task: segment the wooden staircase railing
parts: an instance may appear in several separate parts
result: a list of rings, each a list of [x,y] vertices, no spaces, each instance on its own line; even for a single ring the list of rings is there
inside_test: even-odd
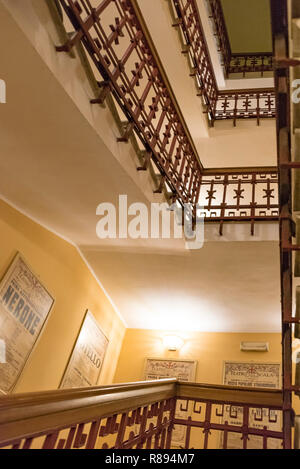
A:
[[[260,445],[262,449],[282,445],[282,391],[275,391],[184,383],[173,379],[84,389],[64,390],[15,395],[0,397],[0,448],[23,449],[162,449],[181,448],[186,449],[229,448],[234,444],[241,444],[241,449],[246,449],[255,443]]]
[[[154,185],[154,193],[163,193],[170,205],[177,202],[183,207],[187,203],[192,204],[194,218],[205,218],[205,222],[219,223],[222,236],[224,223],[243,222],[250,223],[253,236],[256,222],[278,222],[278,172],[276,167],[211,169],[203,167],[192,139],[146,25],[135,0],[99,0],[94,11],[86,0],[46,0],[61,38],[61,44],[55,46],[58,52],[77,54],[94,91],[89,102],[93,105],[108,105],[121,134],[116,140],[121,143],[131,142],[138,159],[137,171],[150,171]],[[244,118],[251,114],[250,100],[255,104],[254,115],[257,111],[257,91],[246,95],[236,92],[220,93],[222,104],[214,109],[221,119],[226,118],[226,111],[235,122],[238,115],[236,106],[240,104],[248,109],[242,111]],[[216,84],[209,72],[205,82],[211,93],[206,98],[210,103],[217,102]],[[261,100],[269,102],[269,96],[261,90]],[[262,109],[258,112],[263,117]]]

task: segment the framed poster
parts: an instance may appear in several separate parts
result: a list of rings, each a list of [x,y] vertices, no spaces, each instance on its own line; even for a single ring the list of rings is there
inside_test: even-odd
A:
[[[197,362],[189,360],[179,360],[150,358],[146,359],[145,370],[144,374],[145,380],[155,380],[171,378],[175,378],[185,382],[195,382]],[[172,435],[172,446],[179,448],[185,448],[186,427],[182,426],[175,426]],[[176,418],[187,419],[188,415],[188,411],[184,411],[180,410],[180,407],[183,402],[178,400],[178,406],[176,412]]]
[[[144,376],[145,376],[145,380],[152,380],[172,378],[176,378],[182,381],[189,382],[193,382],[195,379],[197,362],[189,360],[178,360],[166,359],[148,358],[146,360]]]
[[[2,392],[7,393],[12,391],[37,341],[51,309],[55,301],[39,280],[19,253],[18,253],[0,283],[0,338],[2,346],[2,358],[0,362],[0,388]]]
[[[79,388],[96,386],[98,383],[105,355],[109,341],[103,333],[99,325],[90,311],[87,311],[73,350],[61,382],[60,388]]]
[[[250,388],[281,389],[281,365],[277,363],[260,363],[228,362],[224,362],[223,384],[229,386],[246,387]],[[253,409],[250,410],[249,423],[252,428],[262,429],[266,427],[270,430],[282,432],[282,419],[281,412],[277,411],[270,411],[270,416],[267,409]],[[228,421],[229,424],[243,426],[243,409],[238,406],[235,410],[234,417],[231,416],[232,412],[229,406],[225,406],[223,422]],[[243,449],[243,444],[240,434],[232,433],[228,433],[228,449]],[[248,442],[248,449],[262,449],[262,437],[251,435]],[[268,447],[271,449],[282,449],[281,441],[277,439],[268,438]]]

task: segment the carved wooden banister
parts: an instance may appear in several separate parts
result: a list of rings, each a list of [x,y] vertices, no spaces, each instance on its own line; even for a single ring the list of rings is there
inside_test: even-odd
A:
[[[236,387],[199,384],[178,382],[177,387],[176,385],[177,396],[181,398],[194,399],[219,403],[229,403],[237,405],[250,405],[260,407],[266,406],[281,409],[282,407],[282,393],[280,390],[276,390]]]
[[[90,422],[135,409],[173,398],[176,393],[175,389],[176,379],[158,381],[124,384],[113,386],[68,390],[50,391],[46,392],[15,395],[0,398],[0,447],[9,442],[15,442],[20,439],[36,436],[86,422]]]
[[[82,448],[87,449],[97,448],[128,449],[166,449],[176,446],[172,439],[180,426],[187,429],[185,440],[182,444],[187,449],[194,445],[190,438],[190,427],[218,430],[221,435],[229,433],[244,438],[249,435],[264,438],[264,447],[268,447],[268,439],[282,440],[279,417],[282,407],[282,395],[280,391],[274,391],[185,383],[171,379],[149,382],[133,383],[83,389],[52,391],[0,397],[0,446],[21,449],[29,448],[60,449]],[[203,431],[199,435],[199,446],[207,448],[209,444],[209,434],[202,443]],[[253,411],[258,423],[262,421],[263,415],[267,423],[261,430],[253,422]],[[227,447],[227,436],[222,445]],[[243,415],[243,422],[239,421]],[[275,421],[277,428],[273,428]]]

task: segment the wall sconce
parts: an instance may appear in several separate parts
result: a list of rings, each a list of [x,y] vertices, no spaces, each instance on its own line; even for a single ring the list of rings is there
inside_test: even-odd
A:
[[[163,343],[166,348],[170,351],[176,351],[180,349],[183,346],[184,342],[181,338],[177,336],[169,335],[170,336],[165,336],[163,339]]]

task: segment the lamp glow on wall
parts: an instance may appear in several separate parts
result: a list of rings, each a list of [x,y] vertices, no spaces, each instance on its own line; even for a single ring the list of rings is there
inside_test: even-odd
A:
[[[165,347],[166,348],[170,351],[176,351],[181,349],[184,343],[183,339],[177,336],[173,335],[168,335],[163,338],[163,343]]]

